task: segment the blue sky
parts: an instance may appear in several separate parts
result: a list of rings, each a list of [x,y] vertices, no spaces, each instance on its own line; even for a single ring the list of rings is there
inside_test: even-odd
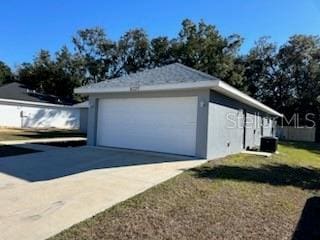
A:
[[[65,44],[70,46],[71,37],[78,29],[97,26],[103,27],[111,39],[118,39],[120,35],[130,28],[143,27],[151,37],[165,35],[171,37],[175,37],[179,31],[182,19],[189,18],[196,22],[202,19],[206,22],[215,25],[223,35],[237,33],[246,39],[241,52],[246,52],[260,36],[271,36],[272,40],[280,44],[284,43],[288,37],[296,33],[309,34],[320,34],[320,1],[316,0],[224,0],[217,1],[209,0],[127,0],[116,1],[112,0],[92,0],[88,1],[80,0],[37,0],[22,1],[18,0],[11,0],[1,2],[0,15],[0,60],[4,61],[13,67],[25,61],[31,61],[37,51],[44,49],[55,51]]]

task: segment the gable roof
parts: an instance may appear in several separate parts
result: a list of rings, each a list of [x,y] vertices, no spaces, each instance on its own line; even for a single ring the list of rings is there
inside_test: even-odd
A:
[[[272,115],[282,117],[282,114],[267,106],[215,77],[210,75],[178,63],[174,63],[165,66],[147,70],[104,81],[97,83],[91,84],[75,89],[75,93],[83,94],[106,93],[115,93],[139,91],[139,92],[150,91],[181,90],[205,88],[212,89],[225,95]]]
[[[23,101],[42,103],[70,105],[72,104],[72,102],[61,99],[56,96],[48,95],[39,93],[33,90],[29,89],[24,85],[20,83],[16,82],[11,83],[7,84],[0,86],[0,99],[5,99]]]

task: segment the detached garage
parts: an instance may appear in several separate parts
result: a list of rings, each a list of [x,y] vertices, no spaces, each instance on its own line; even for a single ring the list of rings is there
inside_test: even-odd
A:
[[[261,136],[270,136],[274,134],[275,117],[281,117],[281,114],[214,77],[177,63],[89,85],[76,89],[75,93],[89,95],[88,145],[142,150],[186,155],[209,158],[221,157],[233,153],[239,152],[243,149],[258,147]]]

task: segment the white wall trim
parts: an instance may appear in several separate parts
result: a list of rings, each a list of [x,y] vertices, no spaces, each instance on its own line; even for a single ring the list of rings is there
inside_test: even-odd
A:
[[[12,105],[13,104],[31,105],[34,106],[45,106],[49,107],[64,108],[77,108],[76,106],[62,105],[58,104],[44,103],[38,102],[26,101],[20,100],[6,99],[0,98],[0,103],[4,103],[5,104],[7,103]]]

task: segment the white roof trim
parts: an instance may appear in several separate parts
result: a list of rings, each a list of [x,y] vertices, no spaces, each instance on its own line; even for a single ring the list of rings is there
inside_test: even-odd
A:
[[[18,100],[6,99],[0,98],[0,105],[1,103],[18,104],[26,105],[43,106],[51,107],[62,108],[75,108],[75,107],[67,105],[54,104],[48,103],[36,102],[28,101]]]
[[[250,106],[258,109],[262,111],[279,117],[283,117],[283,114],[280,113],[260,102],[251,97],[235,88],[226,83],[222,81],[219,81],[218,85],[214,87],[212,87],[212,89],[225,95],[235,99]]]
[[[151,91],[172,90],[194,89],[197,88],[209,88],[213,86],[218,84],[218,81],[202,81],[198,82],[194,82],[180,83],[170,84],[148,85],[136,86],[126,87],[104,88],[75,88],[74,93],[82,94],[103,93],[111,93],[132,92],[136,92]]]
[[[81,87],[74,90],[75,93],[82,94],[107,93],[114,93],[133,92],[156,91],[181,90],[194,89],[209,88],[221,93],[227,96],[235,99],[243,103],[258,109],[269,114],[280,117],[284,116],[280,113],[265,105],[240,91],[224,82],[220,80],[207,80],[209,81],[204,81],[184,83],[166,84],[153,85],[147,86],[149,85],[127,87],[105,88],[89,88]]]

